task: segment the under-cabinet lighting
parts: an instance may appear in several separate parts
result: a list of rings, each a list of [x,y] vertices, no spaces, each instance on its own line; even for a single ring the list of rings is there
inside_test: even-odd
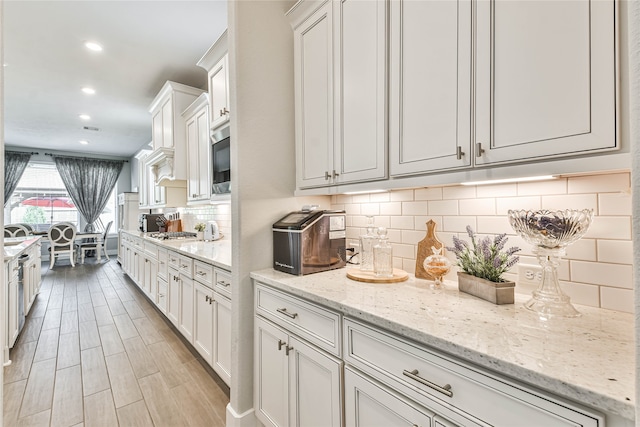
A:
[[[90,95],[96,94],[95,93],[95,89],[88,87],[84,87],[81,89],[83,93]]]
[[[85,140],[80,140],[79,143],[83,145],[88,145],[89,143],[89,141]]]
[[[103,47],[99,44],[95,42],[89,41],[88,41],[83,45],[90,50],[94,51],[99,52],[103,50]]]
[[[380,189],[377,189],[373,190],[368,190],[358,191],[346,192],[342,194],[349,195],[365,194],[372,193],[379,193],[386,192],[389,190]]]
[[[89,115],[85,114],[82,114],[78,115],[79,118],[86,121],[90,120],[92,118]]]
[[[493,180],[477,181],[464,182],[460,185],[486,185],[508,183],[521,182],[542,181],[554,179],[558,177],[551,175],[547,175],[545,176],[522,177],[520,178],[498,179]]]

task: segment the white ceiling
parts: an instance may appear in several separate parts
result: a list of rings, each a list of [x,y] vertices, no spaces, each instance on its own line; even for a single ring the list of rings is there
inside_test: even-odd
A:
[[[195,64],[227,27],[227,5],[225,0],[193,1],[38,1],[4,0],[4,18],[2,25],[4,39],[5,145],[50,150],[78,151],[128,157],[151,140],[151,118],[147,108],[167,79],[206,90],[206,72]],[[89,51],[83,44],[89,40],[100,42],[105,49],[99,53]],[[97,94],[89,96],[80,92],[83,86],[93,87]],[[84,113],[91,116],[91,121],[82,121],[77,116]],[[98,127],[99,131],[84,130],[83,126]],[[90,140],[90,145],[80,145],[78,140]]]

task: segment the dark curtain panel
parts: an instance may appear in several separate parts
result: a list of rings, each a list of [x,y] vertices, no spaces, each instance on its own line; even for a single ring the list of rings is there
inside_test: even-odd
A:
[[[13,152],[5,151],[5,166],[4,189],[4,205],[9,200],[26,168],[31,157],[31,153]]]
[[[89,225],[87,231],[94,231],[93,225],[107,204],[110,195],[116,183],[123,166],[123,161],[54,156],[54,160],[63,182],[71,198],[79,211]]]

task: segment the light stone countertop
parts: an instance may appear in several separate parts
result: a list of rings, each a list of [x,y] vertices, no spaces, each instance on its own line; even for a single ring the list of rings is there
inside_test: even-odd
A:
[[[498,306],[467,294],[458,292],[456,282],[447,282],[443,291],[435,292],[430,289],[430,282],[410,276],[408,281],[390,284],[376,284],[359,282],[348,279],[344,268],[305,276],[295,276],[269,269],[252,272],[252,278],[273,287],[337,310],[348,316],[359,319],[523,382],[602,411],[618,415],[630,420],[634,419],[635,374],[634,345],[634,320],[631,314],[576,305],[582,317],[543,321],[523,307],[529,296],[516,294],[516,304]]]
[[[36,243],[40,240],[41,236],[28,236],[24,237],[20,237],[4,238],[4,261],[7,262],[22,254],[22,253],[32,245]]]
[[[195,239],[187,239],[161,240],[149,237],[143,232],[127,230],[120,230],[120,231],[136,237],[142,238],[157,245],[183,254],[204,262],[226,270],[231,270],[231,240],[226,238],[211,242],[199,241]]]

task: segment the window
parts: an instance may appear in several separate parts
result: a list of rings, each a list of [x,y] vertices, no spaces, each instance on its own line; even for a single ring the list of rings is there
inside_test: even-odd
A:
[[[67,192],[58,172],[54,164],[30,162],[20,180],[14,192],[5,207],[5,223],[26,223],[32,225],[35,231],[47,231],[51,224],[63,221],[73,223],[79,229],[84,229],[85,223]],[[105,225],[110,221],[115,221],[116,199],[114,190],[111,195],[108,203],[98,220],[98,226]],[[112,230],[117,230],[117,226],[112,226]]]

